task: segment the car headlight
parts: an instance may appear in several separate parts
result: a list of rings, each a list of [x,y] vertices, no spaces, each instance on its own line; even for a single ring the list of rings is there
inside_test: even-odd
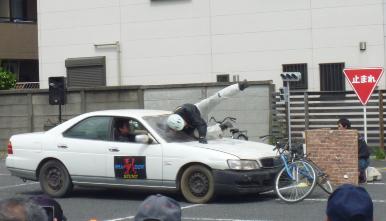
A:
[[[252,170],[259,169],[260,167],[257,161],[255,160],[227,160],[228,165],[230,169],[237,170]]]

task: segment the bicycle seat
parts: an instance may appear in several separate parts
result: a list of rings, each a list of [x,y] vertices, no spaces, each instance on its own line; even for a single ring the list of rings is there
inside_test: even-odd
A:
[[[230,129],[230,132],[233,133],[238,133],[239,131],[239,129],[235,128],[234,129]]]

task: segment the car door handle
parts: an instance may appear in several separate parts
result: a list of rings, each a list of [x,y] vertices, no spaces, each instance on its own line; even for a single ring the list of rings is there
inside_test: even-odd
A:
[[[117,148],[109,148],[109,151],[112,152],[118,152],[121,151]]]
[[[67,149],[68,147],[68,146],[64,144],[61,144],[57,145],[57,147],[63,149]]]

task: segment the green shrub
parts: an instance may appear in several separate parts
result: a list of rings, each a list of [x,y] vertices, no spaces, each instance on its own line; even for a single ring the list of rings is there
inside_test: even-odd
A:
[[[0,90],[5,90],[15,88],[16,82],[16,75],[3,69],[0,66]]]
[[[378,159],[385,159],[385,152],[382,148],[378,147],[377,149],[376,147],[374,154],[375,154],[375,158]]]

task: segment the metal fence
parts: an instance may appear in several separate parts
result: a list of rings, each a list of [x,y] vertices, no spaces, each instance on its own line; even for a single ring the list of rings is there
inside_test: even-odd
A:
[[[351,121],[353,129],[357,129],[360,133],[364,134],[364,108],[353,91],[334,91],[330,92],[290,92],[290,99],[291,135],[296,140],[303,140],[302,133],[308,129],[315,129],[326,128],[337,129],[337,122],[340,117],[346,117]],[[386,92],[385,90],[380,90],[373,93],[368,102],[366,107],[368,144],[373,147],[384,147],[384,99]],[[272,94],[271,113],[272,126],[271,127],[271,133],[278,137],[287,137],[287,116],[286,105],[284,101],[280,101],[279,94],[276,92]]]

